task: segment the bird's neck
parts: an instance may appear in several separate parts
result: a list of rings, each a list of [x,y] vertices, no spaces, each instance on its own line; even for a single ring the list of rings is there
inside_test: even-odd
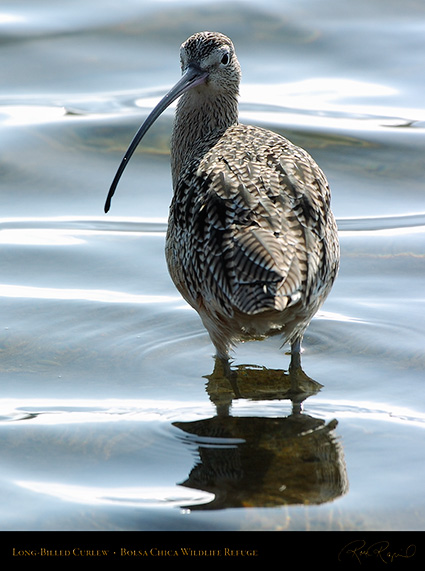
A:
[[[183,95],[178,102],[171,142],[171,165],[174,188],[182,172],[190,162],[196,159],[200,160],[204,155],[220,138],[228,128],[238,122],[238,102],[235,96],[225,94],[213,95],[203,90],[197,91],[193,89]]]

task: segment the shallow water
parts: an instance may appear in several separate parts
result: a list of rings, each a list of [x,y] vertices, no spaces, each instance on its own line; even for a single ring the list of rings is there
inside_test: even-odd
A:
[[[388,0],[272,2],[264,9],[249,1],[235,3],[122,1],[118,4],[93,2],[22,1],[0,7],[2,90],[0,97],[1,138],[0,239],[2,255],[0,347],[1,530],[423,530],[425,526],[424,298],[425,242],[424,166],[425,128],[423,53],[425,45],[425,8],[421,1],[399,4]],[[233,38],[243,70],[240,120],[273,128],[309,150],[328,175],[340,232],[342,255],[341,270],[333,291],[305,335],[303,364],[307,374],[323,386],[306,399],[301,416],[292,414],[284,371],[290,362],[277,339],[240,345],[234,356],[242,381],[242,397],[233,400],[230,417],[217,417],[215,408],[231,401],[230,391],[211,378],[213,348],[196,314],[180,299],[166,271],[163,249],[171,187],[168,150],[172,109],[152,128],[123,177],[109,216],[102,213],[109,184],[132,135],[155,102],[179,76],[178,47],[191,33],[204,29],[218,29]]]

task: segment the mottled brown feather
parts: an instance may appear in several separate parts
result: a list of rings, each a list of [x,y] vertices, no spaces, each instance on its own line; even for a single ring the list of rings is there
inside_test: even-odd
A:
[[[339,250],[336,224],[330,208],[330,190],[325,176],[309,154],[280,135],[261,128],[239,124],[237,114],[237,100],[240,71],[232,43],[222,34],[202,33],[191,37],[182,47],[182,67],[195,59],[198,66],[211,67],[211,81],[182,95],[178,105],[171,147],[174,194],[170,209],[166,246],[166,256],[171,277],[184,298],[200,314],[220,357],[227,359],[230,347],[240,339],[280,332],[285,340],[299,347],[304,331],[330,291],[338,270]],[[214,62],[214,54],[224,46],[231,51],[232,65],[226,76]]]

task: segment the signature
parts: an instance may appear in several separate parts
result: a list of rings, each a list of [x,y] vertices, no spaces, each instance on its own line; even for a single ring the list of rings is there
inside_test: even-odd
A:
[[[338,560],[341,561],[344,559],[350,558],[356,560],[361,565],[363,560],[374,557],[386,564],[391,563],[400,558],[407,559],[414,557],[416,553],[416,546],[412,543],[404,549],[397,552],[390,549],[390,543],[385,540],[376,542],[367,546],[366,540],[358,539],[350,542],[342,548],[338,555]]]

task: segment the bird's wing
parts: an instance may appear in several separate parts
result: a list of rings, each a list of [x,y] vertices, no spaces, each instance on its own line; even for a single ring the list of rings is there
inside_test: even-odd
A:
[[[320,265],[321,249],[321,211],[326,200],[326,179],[318,181],[310,156],[279,136],[261,129],[237,125],[235,133],[226,136],[205,155],[198,164],[196,172],[182,178],[176,194],[182,196],[180,227],[186,225],[192,242],[191,266],[193,294],[200,290],[204,299],[217,301],[230,312],[235,308],[246,314],[254,314],[271,309],[283,310],[288,304],[297,302],[308,287],[309,275]]]

